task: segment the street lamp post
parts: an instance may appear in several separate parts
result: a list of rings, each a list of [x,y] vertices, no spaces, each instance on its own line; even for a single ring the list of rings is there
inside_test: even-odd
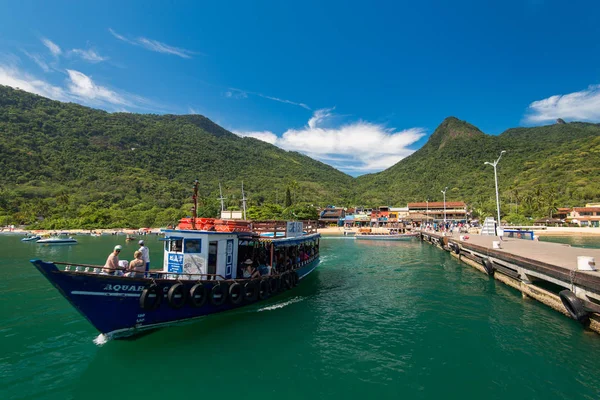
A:
[[[492,163],[488,162],[483,163],[485,164],[493,166],[494,170],[495,184],[496,199],[497,209],[498,226],[500,226],[500,212],[499,193],[498,188],[497,169],[497,165],[499,162],[502,156],[502,155],[507,152],[503,150],[504,151],[501,151],[500,155],[496,161]]]
[[[426,199],[426,227],[428,227],[428,199]]]
[[[446,202],[445,198],[446,192],[448,188],[449,187],[445,187],[445,189],[441,191],[443,194],[443,199],[444,217],[444,228],[446,224]]]

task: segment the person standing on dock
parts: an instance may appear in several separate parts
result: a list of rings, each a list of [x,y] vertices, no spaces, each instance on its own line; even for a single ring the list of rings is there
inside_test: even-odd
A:
[[[139,243],[140,247],[138,251],[140,251],[142,255],[142,258],[145,263],[145,272],[149,272],[150,265],[149,248],[144,245],[144,242],[145,241],[141,240],[137,243]]]

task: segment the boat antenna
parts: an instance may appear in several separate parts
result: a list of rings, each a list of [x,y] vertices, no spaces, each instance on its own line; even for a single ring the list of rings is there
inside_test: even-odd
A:
[[[225,211],[224,210],[224,200],[227,198],[223,197],[222,192],[221,183],[219,183],[219,185],[220,197],[218,199],[221,203],[221,212]]]
[[[242,182],[242,195],[243,213],[243,219],[246,220],[246,200],[247,200],[245,196],[244,191],[243,180]]]
[[[195,179],[193,187],[193,194],[192,198],[194,204],[192,208],[192,222],[191,222],[193,231],[194,230],[196,230],[196,220],[197,216],[198,200],[198,187],[199,183],[198,179]]]

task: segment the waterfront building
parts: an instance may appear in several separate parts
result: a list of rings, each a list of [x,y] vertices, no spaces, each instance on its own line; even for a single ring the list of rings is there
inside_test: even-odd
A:
[[[600,227],[600,204],[589,203],[584,207],[574,207],[570,212],[568,216],[567,221],[572,224],[575,224],[581,227]]]
[[[444,221],[444,202],[419,202],[415,203],[408,203],[408,219],[414,220],[421,219],[424,214],[427,221],[439,223]],[[448,201],[445,204],[445,220],[451,222],[466,222],[467,218],[467,205],[462,201],[456,201],[452,202]]]
[[[337,208],[334,206],[330,206],[321,211],[320,216],[318,222],[319,227],[336,226],[341,226],[344,222],[346,214],[344,208]]]

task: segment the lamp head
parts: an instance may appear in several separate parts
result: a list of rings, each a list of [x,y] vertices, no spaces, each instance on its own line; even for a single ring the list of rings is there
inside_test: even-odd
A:
[[[503,154],[507,152],[504,150],[503,151],[502,150],[500,154],[502,155]]]
[[[489,162],[484,162],[484,165],[488,164],[486,165],[492,165],[493,167],[493,164]]]

